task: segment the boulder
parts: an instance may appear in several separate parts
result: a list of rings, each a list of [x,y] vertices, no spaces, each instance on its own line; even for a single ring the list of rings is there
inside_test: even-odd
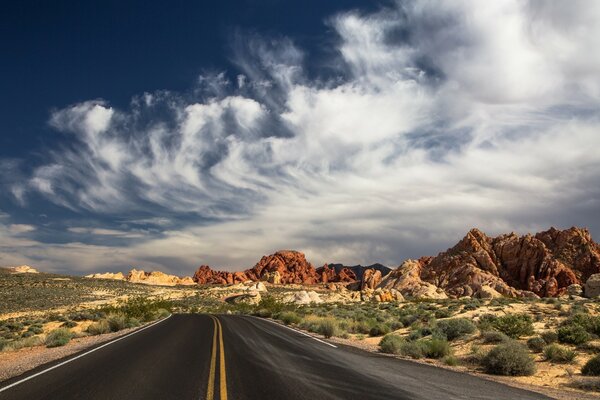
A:
[[[247,293],[233,296],[229,297],[225,301],[232,304],[238,304],[255,305],[259,304],[262,298],[260,293],[256,291],[252,291]]]
[[[294,303],[300,305],[304,305],[314,303],[322,303],[323,301],[317,293],[313,291],[308,291],[303,290],[291,294],[285,297],[285,301]]]
[[[246,288],[247,291],[266,292],[267,292],[267,288],[263,282],[257,282],[252,284]]]
[[[599,296],[600,294],[600,273],[596,273],[598,274],[593,274],[589,277],[585,283],[585,297],[589,298],[593,298]]]
[[[502,297],[502,295],[497,291],[491,287],[487,285],[482,285],[477,291],[474,296],[475,297],[481,299],[492,299]]]

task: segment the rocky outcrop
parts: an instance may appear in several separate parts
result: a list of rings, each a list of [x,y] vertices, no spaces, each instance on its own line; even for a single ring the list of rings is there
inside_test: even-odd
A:
[[[357,277],[353,271],[347,268],[342,268],[338,271],[326,264],[316,270],[316,271],[320,278],[320,282],[325,283],[334,282],[341,282],[346,283],[353,282],[357,281]]]
[[[261,294],[257,291],[252,291],[247,293],[232,296],[225,299],[226,302],[233,304],[238,304],[255,305],[259,304],[262,298]]]
[[[380,271],[381,275],[384,276],[391,272],[393,269],[381,264],[377,263],[367,266],[358,265],[350,266],[346,266],[342,264],[325,264],[330,268],[334,269],[338,274],[343,270],[353,271],[352,272],[358,281],[362,281],[364,272],[368,270],[373,270]]]
[[[150,285],[166,286],[187,285],[195,285],[195,282],[189,277],[179,277],[172,275],[166,274],[160,271],[146,272],[142,270],[133,269],[125,276],[122,272],[112,273],[109,272],[93,274],[85,276],[87,278],[121,280],[127,281],[133,283],[138,283]]]
[[[284,297],[284,302],[292,303],[300,305],[304,305],[314,303],[322,303],[323,301],[318,293],[314,291],[309,291],[301,290],[303,291],[298,291],[290,294]]]
[[[36,270],[36,269],[27,265],[23,265],[19,266],[16,266],[7,268],[9,272],[14,274],[29,273],[34,273],[36,274],[40,272]]]
[[[114,273],[107,272],[105,273],[97,273],[84,276],[87,278],[102,279],[121,280],[125,280],[125,276],[122,272]]]
[[[398,291],[404,296],[419,298],[444,299],[448,297],[443,289],[437,287],[431,283],[421,280],[422,267],[430,262],[428,258],[417,260],[407,260],[399,267],[388,274],[381,282],[378,287],[382,289],[390,290],[394,289]]]
[[[194,274],[194,281],[200,284],[233,284],[248,281],[262,281],[274,284],[313,284],[335,282],[352,282],[357,280],[352,271],[344,269],[338,273],[332,268],[324,266],[316,270],[306,259],[303,253],[291,250],[282,250],[271,255],[265,256],[253,267],[241,272],[214,271],[209,266],[203,265]]]
[[[382,279],[382,275],[380,271],[372,269],[368,269],[364,271],[362,280],[360,286],[361,291],[367,288],[370,289],[374,289],[378,286]]]
[[[185,277],[181,278],[173,275],[169,275],[159,271],[146,272],[142,270],[132,269],[125,279],[130,282],[135,283],[140,283],[150,285],[170,286],[183,285],[195,285],[195,282],[189,277]]]
[[[411,259],[384,278],[380,286],[386,288],[395,287],[405,295],[421,297],[435,296],[433,288],[440,289],[450,297],[474,296],[495,296],[495,292],[503,296],[520,297],[531,297],[535,296],[552,297],[565,294],[570,285],[583,283],[594,273],[600,272],[600,247],[594,242],[586,229],[572,228],[563,231],[552,228],[534,235],[520,236],[514,233],[491,237],[476,229],[471,230],[458,244],[435,257],[425,257],[415,261]]]

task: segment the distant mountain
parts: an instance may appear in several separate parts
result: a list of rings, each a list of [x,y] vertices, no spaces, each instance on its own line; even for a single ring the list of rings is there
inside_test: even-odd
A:
[[[378,271],[380,271],[382,276],[385,276],[392,271],[392,269],[384,265],[377,263],[367,266],[358,265],[352,266],[346,266],[342,264],[337,263],[328,264],[328,267],[333,268],[335,272],[339,274],[341,270],[345,268],[351,270],[359,281],[363,279],[364,271],[368,269],[372,269]]]

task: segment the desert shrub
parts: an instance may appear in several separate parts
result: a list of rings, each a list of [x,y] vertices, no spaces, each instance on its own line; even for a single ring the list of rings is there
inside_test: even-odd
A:
[[[256,316],[263,318],[268,318],[272,317],[272,313],[269,309],[263,308],[259,309],[253,314]]]
[[[532,337],[534,338],[530,338],[527,342],[527,345],[530,350],[536,353],[538,353],[542,352],[547,344],[543,338],[539,337]]]
[[[436,310],[434,316],[439,319],[452,317],[451,316],[454,314],[448,309],[446,308],[443,308]]]
[[[155,317],[156,319],[160,319],[168,317],[170,314],[170,313],[167,309],[161,308],[160,308],[155,312]],[[131,319],[139,320],[140,319],[134,316],[130,316]]]
[[[566,325],[559,328],[557,332],[558,342],[578,345],[588,342],[591,338],[589,333],[580,325],[573,324],[571,325]]]
[[[433,358],[438,359],[446,356],[450,354],[450,346],[447,340],[441,339],[437,339],[433,338],[431,339],[423,340],[421,343],[423,350],[424,355],[429,358]]]
[[[70,320],[66,321],[62,324],[61,323],[61,327],[69,328],[73,328],[78,325],[77,324],[76,322]]]
[[[456,366],[460,364],[459,359],[456,357],[452,355],[447,355],[449,356],[444,357],[444,363],[449,366]]]
[[[482,363],[487,373],[499,375],[520,376],[532,375],[536,369],[534,361],[526,347],[514,341],[511,341],[506,343],[500,344],[491,349],[483,358]]]
[[[28,328],[28,331],[32,332],[34,334],[39,334],[43,333],[43,329],[41,326],[37,325],[33,325]]]
[[[414,342],[405,342],[400,345],[400,350],[399,354],[416,359],[422,358],[424,354],[422,342],[416,341]]]
[[[279,314],[278,319],[280,319],[285,325],[296,324],[297,324],[302,320],[300,316],[296,313],[292,311],[287,311],[289,312],[283,312]]]
[[[116,332],[121,330],[127,328],[127,317],[125,314],[118,312],[114,313],[110,313],[107,317],[106,321],[107,321],[110,328],[111,332]]]
[[[592,316],[588,314],[583,313],[580,311],[571,316],[564,324],[565,326],[572,325],[578,325],[582,327],[589,333],[598,335],[600,332],[600,317],[596,316]],[[583,310],[587,311],[585,308]]]
[[[323,318],[318,325],[318,332],[327,338],[337,335],[339,331],[339,327],[337,321],[332,318]]]
[[[388,334],[391,330],[389,326],[387,324],[381,323],[380,323],[371,328],[369,332],[369,335],[374,337],[375,336],[379,336]]]
[[[380,350],[385,353],[394,354],[400,354],[401,349],[402,345],[405,341],[401,336],[393,334],[386,334],[382,339],[379,344]]]
[[[490,314],[484,314],[479,317],[477,324],[477,325],[481,332],[482,331],[491,331],[495,329],[493,324],[497,319],[496,315]]]
[[[26,331],[22,333],[21,333],[20,337],[22,338],[26,338],[30,337],[34,335],[34,333],[30,331]]]
[[[96,335],[103,334],[111,332],[111,329],[109,324],[107,320],[100,320],[98,321],[93,323],[88,326],[86,331],[90,334],[92,335]]]
[[[42,338],[38,336],[31,336],[33,337],[24,338],[5,343],[3,350],[17,350],[22,348],[29,347],[37,346],[43,344]]]
[[[458,318],[454,319],[451,319],[439,321],[437,324],[437,331],[444,335],[447,339],[451,341],[461,337],[468,334],[475,333],[476,327],[470,320],[463,318]]]
[[[410,332],[407,338],[410,341],[415,341],[422,338],[423,336],[422,331],[419,329],[417,330],[410,331]]]
[[[1,338],[0,339],[0,351],[2,351],[9,342],[8,341],[8,340]]]
[[[586,363],[582,368],[581,372],[583,375],[592,376],[600,376],[600,355],[597,355],[586,362]]]
[[[544,332],[540,335],[544,341],[548,344],[550,344],[554,343],[558,341],[558,336],[557,332],[553,331],[546,331],[548,332]]]
[[[531,316],[524,314],[508,314],[497,318],[492,323],[492,325],[496,330],[501,332],[512,338],[516,339],[522,336],[532,335],[534,332]]]
[[[486,331],[481,333],[481,335],[483,343],[489,344],[493,344],[502,343],[507,341],[511,339],[505,334],[501,332],[493,331]]]
[[[46,337],[45,342],[46,346],[50,348],[53,347],[57,347],[66,345],[71,339],[73,335],[71,331],[67,328],[59,328],[51,331]]]
[[[546,360],[557,363],[568,363],[573,362],[576,356],[575,352],[563,346],[556,344],[550,344],[543,349],[543,353]]]

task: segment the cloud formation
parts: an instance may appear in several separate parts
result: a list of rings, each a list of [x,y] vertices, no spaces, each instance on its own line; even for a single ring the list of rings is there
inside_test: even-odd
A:
[[[436,253],[456,241],[473,225],[493,233],[544,229],[551,225],[588,225],[598,235],[600,163],[600,123],[597,111],[600,101],[600,6],[586,2],[501,1],[483,4],[473,1],[435,1],[401,2],[375,13],[345,12],[326,20],[336,34],[333,57],[323,62],[336,72],[314,77],[305,66],[314,61],[289,38],[233,37],[237,67],[234,84],[223,74],[202,77],[190,93],[156,92],[134,97],[129,109],[116,110],[106,101],[92,100],[53,112],[49,124],[73,138],[48,156],[50,161],[36,168],[24,186],[14,186],[13,195],[21,202],[32,192],[79,214],[103,216],[108,226],[64,228],[84,241],[91,236],[110,236],[128,241],[104,246],[76,241],[54,246],[17,237],[29,231],[16,225],[0,225],[0,238],[8,240],[0,255],[15,250],[25,258],[45,256],[47,267],[86,271],[130,264],[184,272],[201,263],[238,268],[251,266],[261,254],[288,247],[305,251],[313,262],[384,263],[397,266],[404,258]]]

